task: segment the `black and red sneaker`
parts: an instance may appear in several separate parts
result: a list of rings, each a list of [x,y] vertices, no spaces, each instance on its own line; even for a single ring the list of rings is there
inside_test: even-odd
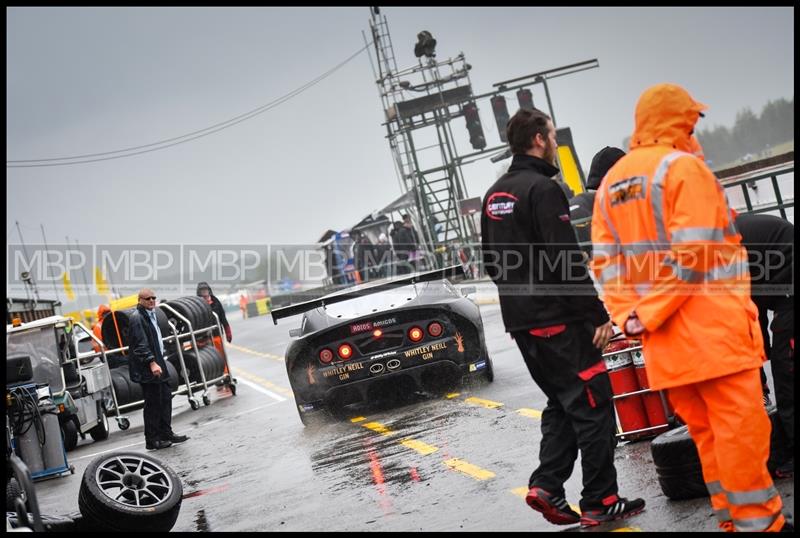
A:
[[[584,510],[580,519],[581,526],[585,527],[594,526],[607,522],[625,518],[639,513],[645,508],[645,501],[640,498],[630,500],[613,495],[603,501],[604,506],[601,508]]]
[[[553,524],[562,525],[574,524],[580,521],[580,515],[571,508],[565,498],[554,495],[539,487],[531,487],[525,498],[527,504],[533,509],[542,513],[545,519]]]

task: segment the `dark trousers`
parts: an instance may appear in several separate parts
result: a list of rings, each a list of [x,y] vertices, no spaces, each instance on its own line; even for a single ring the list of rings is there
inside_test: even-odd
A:
[[[521,330],[512,334],[521,352],[532,377],[548,398],[547,404],[543,412],[541,425],[542,437],[539,454],[540,463],[530,477],[529,487],[538,486],[556,495],[565,496],[563,484],[571,476],[579,449],[581,453],[583,488],[580,506],[582,510],[602,506],[602,499],[617,493],[616,471],[613,463],[616,444],[614,411],[612,405],[612,391],[608,374],[604,369],[588,380],[583,380],[579,375],[602,360],[601,351],[591,344],[595,328],[588,322],[567,323],[565,331],[549,337],[540,337]]]
[[[172,435],[171,422],[172,409],[171,404],[172,394],[168,383],[157,382],[155,383],[142,383],[144,402],[143,416],[144,420],[144,428],[145,438],[147,443],[152,443],[159,440],[167,440]]]
[[[782,310],[776,310],[773,314],[773,318],[770,328],[772,335],[772,344],[769,358],[771,363],[777,411],[786,434],[789,445],[787,453],[793,453],[794,430],[794,339],[793,306]]]

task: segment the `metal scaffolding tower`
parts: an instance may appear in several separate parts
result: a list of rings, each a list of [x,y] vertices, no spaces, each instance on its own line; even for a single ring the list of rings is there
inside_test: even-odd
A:
[[[524,87],[539,84],[543,85],[551,118],[555,121],[547,80],[600,66],[596,59],[559,67],[494,84],[494,90],[476,96],[473,92],[469,76],[470,65],[466,62],[463,52],[456,57],[441,61],[435,59],[435,40],[428,31],[419,32],[415,52],[419,64],[403,69],[398,68],[386,18],[375,6],[371,11],[370,27],[377,57],[377,71],[373,68],[385,116],[385,126],[402,192],[411,194],[415,199],[417,222],[429,265],[436,267],[460,261],[454,258],[464,254],[461,249],[477,243],[479,239],[472,213],[480,206],[479,199],[468,199],[461,166],[489,157],[495,162],[511,156],[507,143],[488,148],[478,115],[477,101],[488,97],[495,99],[502,94],[516,90],[520,106],[533,107],[531,92]],[[464,155],[458,154],[451,126],[453,119],[465,117],[473,151]],[[568,143],[574,155],[570,130],[564,128],[559,135]],[[500,119],[492,101],[496,123],[502,134],[507,117]],[[575,182],[583,175],[577,166]],[[522,93],[527,93],[527,104],[523,103]]]
[[[458,204],[467,194],[461,167],[464,157],[458,155],[450,125],[451,121],[464,115],[462,106],[475,100],[467,71],[472,67],[465,62],[464,54],[442,61],[436,61],[435,55],[420,57],[417,65],[408,68],[398,69],[386,18],[373,7],[370,25],[377,56],[376,81],[385,114],[387,135],[403,193],[412,192],[416,200],[421,239],[432,265],[436,266],[447,260],[430,255],[436,253],[444,256],[463,245],[476,240],[476,230],[472,218],[461,214]]]

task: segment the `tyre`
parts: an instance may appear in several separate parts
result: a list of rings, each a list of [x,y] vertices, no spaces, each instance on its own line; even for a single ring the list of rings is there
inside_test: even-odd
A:
[[[688,468],[681,474],[668,474],[664,475],[657,471],[659,483],[663,492],[669,499],[676,500],[683,500],[706,497],[709,495],[704,481],[700,465]]]
[[[166,363],[170,389],[173,392],[177,390],[180,384],[180,380],[179,375],[177,370],[171,361],[167,359]]]
[[[65,451],[70,452],[78,445],[78,428],[73,417],[65,418],[61,425],[61,432]]]
[[[671,468],[684,466],[699,465],[700,462],[696,447],[690,435],[686,426],[685,426],[668,431],[656,437],[651,443],[651,450],[653,461],[656,467],[667,470]]]
[[[126,376],[123,375],[120,368],[111,369],[112,386],[116,396],[117,402],[120,406],[130,403],[132,401],[130,393],[130,386]]]
[[[312,412],[304,412],[300,411],[300,406],[296,404],[302,424],[306,427],[317,427],[322,425],[329,421],[329,417],[328,413],[324,407],[317,409]]]
[[[493,364],[490,358],[487,358],[486,361],[487,365],[484,373],[484,377],[486,381],[490,383],[493,382],[494,378],[493,368]]]
[[[103,455],[90,462],[83,475],[80,486],[78,503],[81,514],[98,530],[122,532],[169,532],[176,522],[181,506],[183,490],[177,474],[170,468],[155,458],[141,453],[121,452]]]
[[[7,512],[16,512],[16,499],[22,499],[23,503],[26,503],[25,494],[19,483],[15,477],[12,477],[7,480]]]
[[[96,426],[88,431],[95,442],[104,440],[108,438],[109,434],[109,426],[107,417],[104,411],[100,409],[99,417],[101,422]]]

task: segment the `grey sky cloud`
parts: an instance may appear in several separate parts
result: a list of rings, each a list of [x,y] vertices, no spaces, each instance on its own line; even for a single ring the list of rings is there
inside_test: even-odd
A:
[[[7,236],[18,219],[28,242],[40,242],[39,223],[44,224],[50,242],[62,242],[66,234],[82,243],[187,243],[242,244],[313,243],[325,230],[346,228],[401,194],[386,136],[381,105],[366,51],[326,80],[275,109],[218,133],[156,152],[98,163],[42,168],[7,168]],[[330,69],[364,45],[361,31],[368,33],[369,8],[261,8],[7,8],[7,160],[46,158],[116,150],[174,137],[224,121],[276,99]],[[696,99],[710,106],[704,126],[733,125],[737,111],[749,105],[757,114],[770,98],[794,98],[794,9],[790,8],[385,8],[381,10],[387,17],[399,67],[413,66],[416,34],[425,28],[435,35],[439,60],[463,53],[473,68],[469,74],[475,93],[487,92],[495,82],[597,57],[601,67],[551,81],[550,89],[558,126],[570,126],[582,166],[587,169],[594,153],[605,145],[619,145],[632,131],[634,106],[643,89],[658,82],[683,84]],[[463,168],[469,196],[482,196],[502,165],[483,161]],[[488,100],[479,101],[483,126],[490,146],[500,143]],[[470,151],[463,120],[452,123],[460,150]],[[546,105],[541,86],[535,86],[534,99],[538,106]]]

